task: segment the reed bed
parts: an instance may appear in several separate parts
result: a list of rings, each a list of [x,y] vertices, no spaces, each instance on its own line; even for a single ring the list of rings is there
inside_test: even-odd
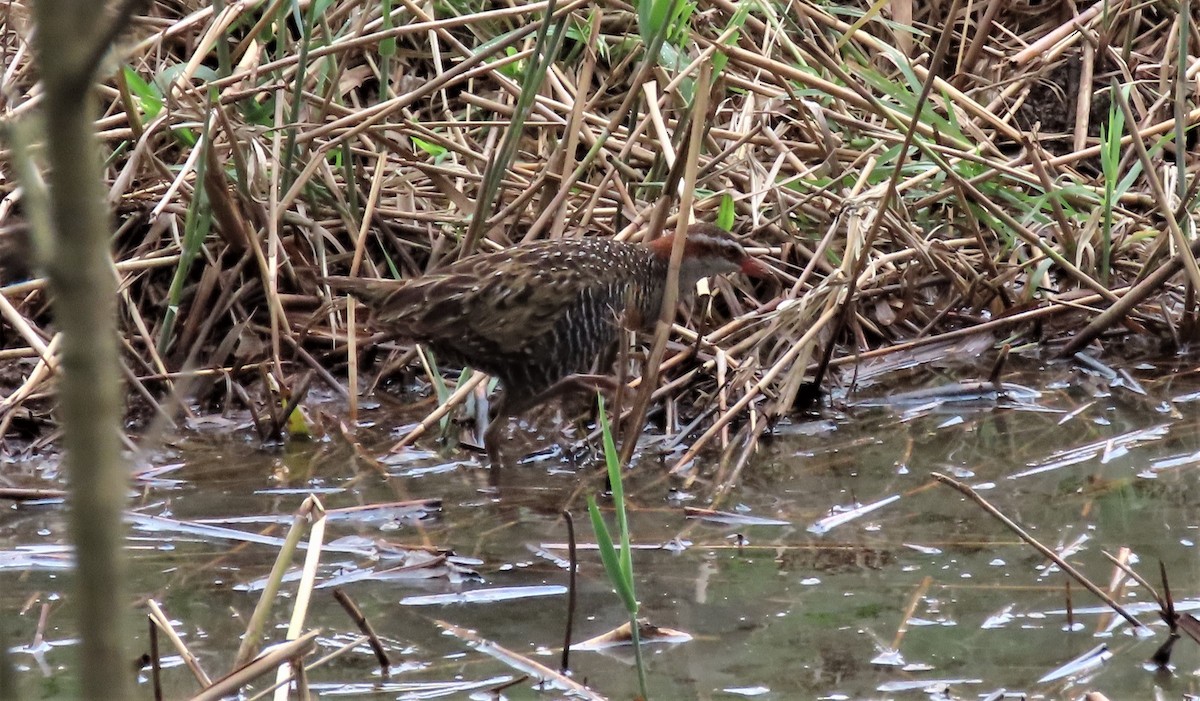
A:
[[[671,330],[653,403],[664,425],[691,446],[674,464],[684,471],[698,451],[719,446],[739,465],[774,421],[803,406],[810,384],[851,380],[825,371],[928,346],[936,350],[971,334],[1014,348],[1073,353],[1090,342],[1131,335],[1177,349],[1195,335],[1194,172],[1188,131],[1197,121],[1194,45],[1200,43],[1189,5],[1104,1],[1088,7],[1029,2],[841,3],[706,0],[495,3],[328,0],[324,2],[152,1],[139,8],[100,70],[98,137],[103,143],[130,410],[141,423],[227,406],[249,406],[265,438],[283,434],[293,409],[316,382],[344,394],[349,340],[360,350],[371,339],[319,281],[330,274],[409,278],[465,254],[534,239],[587,235],[633,239],[673,228],[676,217],[713,220],[732,227],[779,275],[774,283],[715,279]],[[39,88],[30,58],[28,6],[9,1],[0,12],[0,126],[0,230],[7,264],[0,288],[0,434],[8,450],[50,443],[57,341],[42,278],[20,267],[22,231],[38,232]],[[406,345],[391,342],[402,366],[430,375]],[[634,353],[628,369],[635,387],[642,365]]]

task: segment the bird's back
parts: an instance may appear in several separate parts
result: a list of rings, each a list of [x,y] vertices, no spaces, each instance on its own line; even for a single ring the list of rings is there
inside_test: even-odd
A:
[[[538,393],[568,374],[588,371],[594,360],[616,340],[621,316],[628,325],[640,324],[646,309],[657,309],[661,295],[661,274],[651,253],[640,245],[597,238],[537,241],[497,252],[472,256],[413,280],[389,282],[372,281],[370,299],[375,322],[398,335],[429,344],[440,357],[450,362],[469,365],[498,376],[511,393]]]

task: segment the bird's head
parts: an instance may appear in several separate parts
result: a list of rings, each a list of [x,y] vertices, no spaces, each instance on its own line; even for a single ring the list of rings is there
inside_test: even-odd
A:
[[[771,278],[773,274],[768,266],[748,254],[740,243],[730,234],[711,223],[697,222],[688,226],[680,271],[680,284],[683,289],[688,289],[701,279],[712,276],[740,272],[752,277]],[[667,234],[647,244],[654,255],[664,261],[669,261],[674,238]]]

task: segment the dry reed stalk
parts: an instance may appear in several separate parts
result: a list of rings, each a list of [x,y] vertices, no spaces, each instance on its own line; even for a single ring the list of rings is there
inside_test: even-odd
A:
[[[305,674],[351,652],[359,646],[368,641],[368,636],[359,636],[305,665],[298,667],[296,663],[299,658],[295,657],[288,661],[292,663],[292,674],[286,678],[271,685],[254,695],[247,697],[246,701],[257,701],[271,694],[275,694],[280,687],[285,688],[295,679],[300,680],[296,673]],[[297,698],[311,698],[311,694],[306,696],[298,693]],[[318,632],[314,631],[305,636],[313,635]]]
[[[149,612],[148,616],[161,632],[165,634],[201,687],[209,687],[212,683],[211,679],[201,666],[197,657],[187,646],[174,630],[168,618],[155,600],[151,599],[146,602]]]
[[[216,701],[236,692],[243,686],[262,676],[268,674],[274,669],[301,655],[305,654],[313,648],[320,630],[313,630],[298,638],[271,647],[268,651],[239,668],[227,676],[214,682],[202,692],[192,697],[191,701]],[[291,678],[275,682],[285,689]]]
[[[662,380],[649,396],[686,424],[700,416],[698,450],[718,435],[735,467],[813,373],[821,348],[833,346],[835,367],[999,327],[1019,332],[1033,320],[1097,312],[1062,300],[1079,290],[1111,304],[1166,253],[1137,235],[1165,217],[1175,251],[1188,224],[1163,208],[1158,141],[1200,121],[1200,109],[1171,111],[1176,85],[1200,72],[1200,61],[1181,53],[1173,18],[1153,16],[1129,2],[1036,20],[1001,2],[974,3],[950,17],[946,8],[907,4],[914,29],[943,28],[951,45],[942,66],[928,65],[929,40],[889,30],[874,3],[857,3],[861,20],[848,22],[813,3],[761,6],[742,16],[731,0],[703,0],[668,40],[681,60],[665,66],[625,40],[637,32],[626,5],[559,2],[551,19],[544,1],[437,18],[422,3],[400,0],[386,23],[376,5],[334,0],[304,46],[300,27],[275,22],[281,3],[238,3],[186,13],[167,3],[153,3],[107,62],[97,132],[107,148],[107,200],[124,223],[112,240],[122,285],[127,362],[144,402],[153,407],[188,363],[204,379],[229,373],[252,389],[263,362],[279,384],[308,367],[340,391],[340,348],[329,349],[336,317],[314,324],[307,314],[328,300],[312,279],[355,269],[410,278],[457,256],[488,166],[524,87],[519,69],[534,58],[532,38],[545,23],[567,17],[570,33],[530,107],[481,245],[497,251],[513,241],[594,233],[632,240],[673,221],[676,192],[662,192],[688,111],[695,108],[698,74],[722,61],[689,189],[696,217],[715,218],[725,195],[750,246],[770,257],[784,287],[715,284],[704,315],[717,321],[710,330],[693,318],[669,328],[661,359]],[[1137,75],[1121,144],[1123,176],[1137,162],[1143,174],[1115,197],[1111,271],[1098,269],[1104,182],[1094,174],[1109,80],[1129,83]],[[0,279],[5,340],[0,355],[11,363],[51,347],[40,282]],[[32,73],[19,10],[0,19],[2,125],[24,119],[43,101]],[[1183,290],[1170,278],[1193,265],[1182,259],[1158,270],[1112,317],[1132,307],[1138,327],[1186,342]],[[21,360],[22,381],[1,388],[0,428],[8,425],[13,409],[53,390],[45,365]],[[170,350],[157,351],[170,272],[192,255]],[[185,255],[185,237],[194,200],[206,197],[212,234]],[[849,281],[859,304],[840,333],[822,323]],[[25,192],[0,189],[0,228],[15,217]],[[1055,82],[1070,99],[1058,115],[1038,89]],[[978,325],[964,319],[982,308],[996,317]],[[730,433],[728,423],[745,418],[752,427]],[[848,257],[863,261],[861,275],[846,266]],[[396,49],[380,62],[380,48],[394,41]],[[893,193],[878,189],[898,172]]]

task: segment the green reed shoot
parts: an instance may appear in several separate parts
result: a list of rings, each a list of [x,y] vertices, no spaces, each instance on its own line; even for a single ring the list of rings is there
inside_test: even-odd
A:
[[[558,55],[565,37],[566,16],[554,21],[555,0],[550,0],[535,42],[533,55],[526,65],[521,84],[521,89],[508,126],[494,157],[484,172],[482,185],[477,200],[477,208],[469,225],[463,248],[465,253],[470,253],[483,233],[485,225],[492,212],[502,180],[515,155],[523,134],[525,120],[531,113],[534,101],[548,72]]]
[[[606,574],[629,614],[631,640],[633,644],[641,698],[648,699],[644,665],[641,653],[638,626],[638,604],[635,593],[629,530],[623,489],[620,460],[605,409],[605,404],[602,394],[597,397],[605,458],[620,543],[620,550],[614,549],[613,540],[593,495],[588,495],[588,508],[600,555]]]
[[[207,192],[204,185],[206,169],[211,166],[208,162],[210,131],[212,113],[211,104],[204,120],[195,169],[195,188],[185,216],[183,244],[167,296],[167,306],[156,348],[160,355],[165,354],[173,339],[174,327],[189,273],[212,226],[212,214]]]
[[[1109,280],[1111,264],[1112,232],[1115,208],[1118,198],[1119,165],[1121,157],[1121,139],[1124,129],[1124,117],[1116,95],[1112,95],[1109,108],[1108,123],[1100,125],[1101,137],[1101,146],[1100,159],[1104,178],[1103,219],[1101,229],[1102,236],[1100,264],[1100,281],[1107,285]]]

